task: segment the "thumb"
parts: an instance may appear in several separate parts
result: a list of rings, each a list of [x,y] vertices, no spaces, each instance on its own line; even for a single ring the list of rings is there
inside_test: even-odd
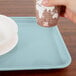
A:
[[[66,2],[68,1],[64,0],[43,0],[42,3],[44,6],[48,6],[61,5],[66,5]]]

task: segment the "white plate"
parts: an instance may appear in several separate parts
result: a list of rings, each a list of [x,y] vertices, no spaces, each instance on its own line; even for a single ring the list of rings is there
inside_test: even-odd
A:
[[[9,41],[9,42],[2,47],[0,47],[0,55],[3,55],[9,52],[10,51],[17,45],[18,41],[18,35],[16,35],[10,40]]]

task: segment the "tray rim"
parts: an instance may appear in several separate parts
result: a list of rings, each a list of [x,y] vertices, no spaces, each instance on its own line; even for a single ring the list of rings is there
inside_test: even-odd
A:
[[[0,68],[0,71],[7,71],[20,70],[41,70],[54,69],[62,69],[67,67],[71,64],[72,60],[71,56],[65,43],[60,32],[58,28],[58,26],[55,26],[56,29],[59,36],[61,40],[60,40],[63,45],[67,51],[66,52],[69,58],[68,64],[67,62],[66,64],[54,67],[36,67],[38,68],[34,67],[30,68],[24,68],[26,67],[22,68]],[[34,16],[30,17],[28,17],[24,16],[26,17],[22,16],[24,17],[20,16],[14,17],[14,16],[10,18],[29,18],[27,19],[32,18],[36,19],[36,17],[32,17]],[[41,27],[41,26],[40,25],[40,27]]]

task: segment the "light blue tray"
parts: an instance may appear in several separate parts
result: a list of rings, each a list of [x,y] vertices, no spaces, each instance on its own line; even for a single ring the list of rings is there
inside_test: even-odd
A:
[[[3,70],[28,70],[43,69],[56,69],[68,67],[71,62],[71,58],[68,51],[62,38],[59,31],[57,26],[49,28],[41,27],[38,25],[37,25],[35,17],[11,17],[17,22],[19,29],[19,41],[17,46],[10,52],[2,56],[0,56],[0,68],[1,72]]]

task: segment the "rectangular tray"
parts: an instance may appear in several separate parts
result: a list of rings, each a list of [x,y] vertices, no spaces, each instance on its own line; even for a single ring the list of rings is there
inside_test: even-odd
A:
[[[9,71],[7,70],[28,70],[43,69],[55,69],[64,68],[70,65],[71,61],[71,57],[65,44],[62,38],[57,26],[49,28],[42,27],[37,24],[36,21],[35,17],[12,17],[12,19],[14,19],[18,25],[19,29],[19,41],[17,45],[13,50],[6,54],[2,56],[0,56],[0,69],[1,71],[5,70]]]

